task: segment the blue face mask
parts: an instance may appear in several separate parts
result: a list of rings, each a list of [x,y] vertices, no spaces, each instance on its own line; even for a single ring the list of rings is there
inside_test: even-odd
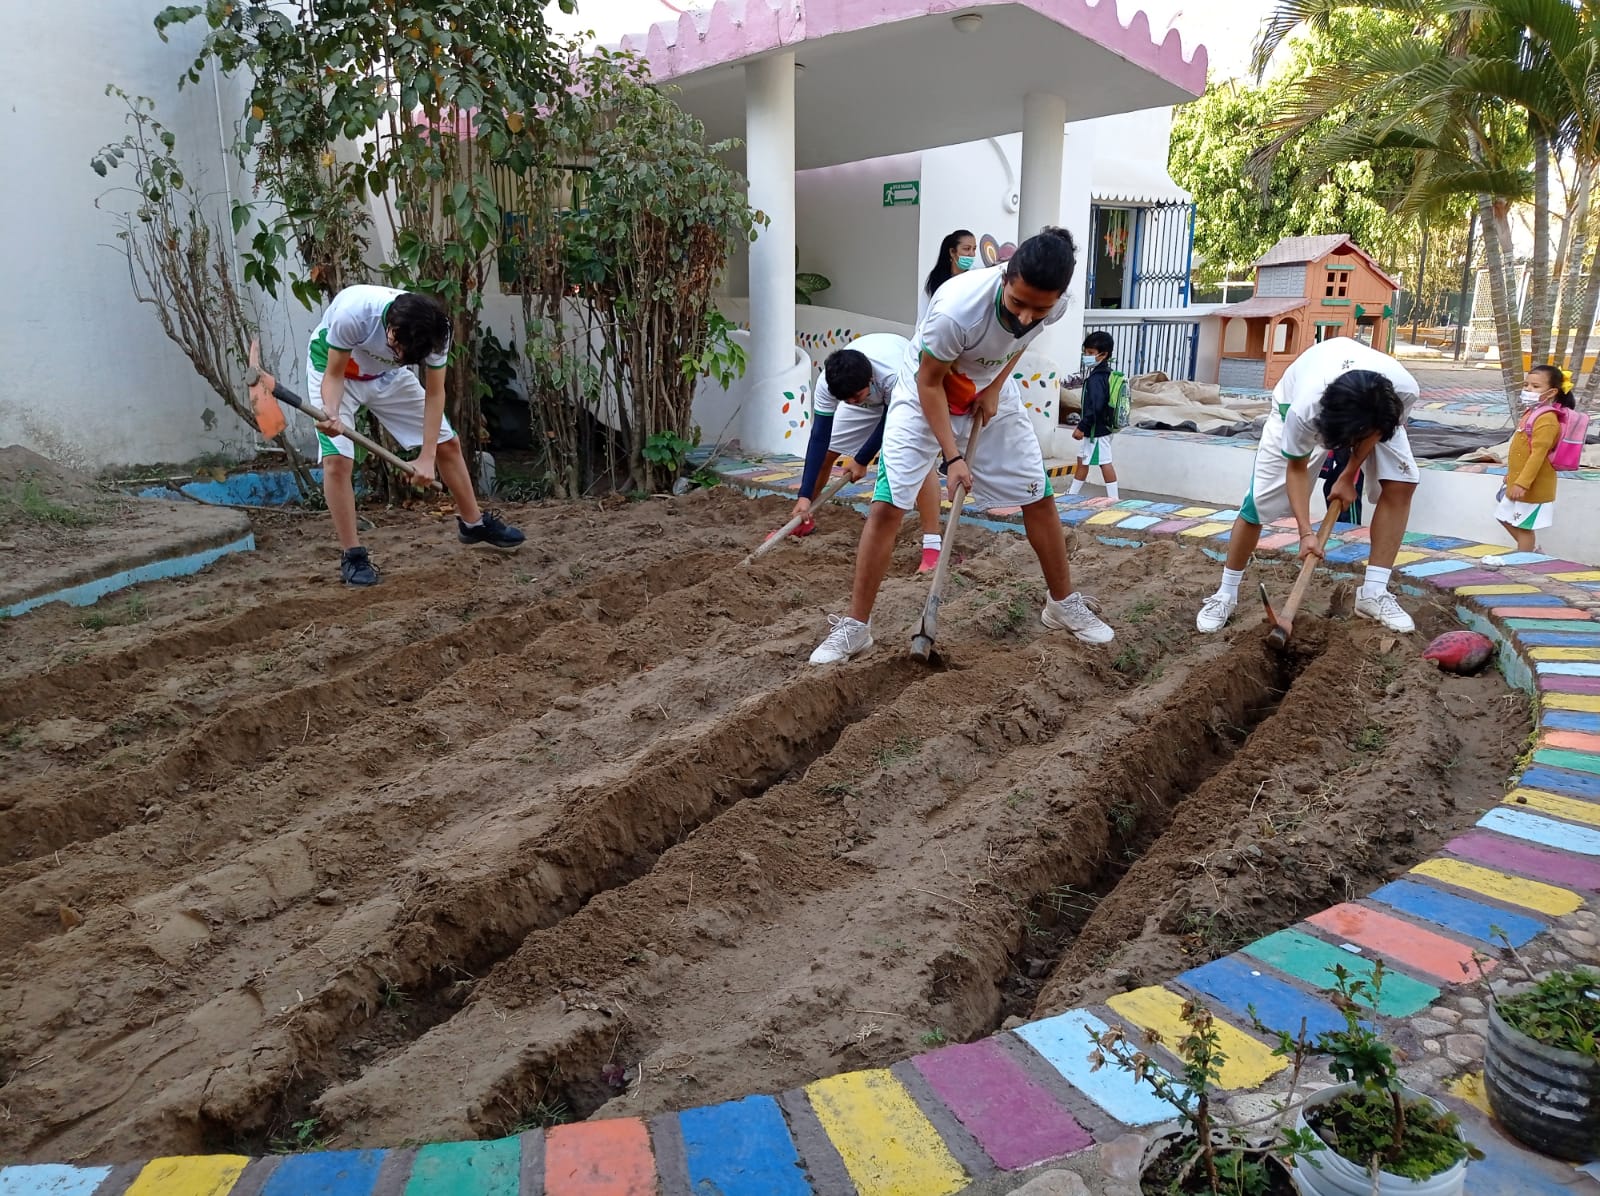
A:
[[[974,268],[976,261],[975,256],[959,256],[956,260],[958,268],[962,271],[969,271]]]
[[[1082,364],[1085,369],[1094,369],[1099,363],[1099,359],[1096,354],[1088,353],[1084,353],[1081,359]]]

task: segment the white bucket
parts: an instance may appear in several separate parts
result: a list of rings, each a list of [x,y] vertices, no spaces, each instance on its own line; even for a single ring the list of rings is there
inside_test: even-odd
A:
[[[1329,1147],[1307,1156],[1296,1155],[1292,1173],[1301,1196],[1371,1196],[1374,1189],[1367,1169],[1345,1159]],[[1425,1180],[1412,1180],[1380,1171],[1376,1191],[1382,1196],[1458,1196],[1463,1192],[1467,1161],[1463,1159],[1448,1170]],[[1357,1089],[1356,1084],[1343,1084],[1324,1089],[1307,1098],[1296,1116],[1296,1128],[1309,1132],[1305,1113]],[[1404,1088],[1400,1092],[1404,1101],[1424,1101],[1441,1113],[1447,1112],[1444,1106],[1423,1094]]]

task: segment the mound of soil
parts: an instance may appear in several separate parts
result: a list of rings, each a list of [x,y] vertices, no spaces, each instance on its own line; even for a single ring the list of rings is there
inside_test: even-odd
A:
[[[7,552],[8,568],[20,573],[32,569],[40,558],[80,542],[88,528],[111,521],[126,504],[126,500],[102,487],[89,476],[53,462],[19,445],[0,447],[0,551]]]
[[[697,1104],[796,1084],[990,1032],[1004,1020],[1160,979],[1395,875],[1492,804],[1528,729],[1528,707],[1495,677],[1448,678],[1415,658],[1428,636],[1454,623],[1443,602],[1414,603],[1420,634],[1397,643],[1371,625],[1305,615],[1288,654],[1269,654],[1253,610],[1223,637],[1197,637],[1191,620],[1217,569],[1195,546],[1074,547],[1073,567],[1119,634],[1108,650],[1043,630],[1038,569],[1021,539],[966,529],[942,617],[939,665],[915,665],[904,651],[927,589],[909,526],[874,620],[880,647],[845,668],[811,669],[804,660],[846,596],[859,518],[832,510],[816,535],[738,568],[787,505],[718,493],[623,505],[555,504],[507,512],[531,537],[518,556],[487,558],[458,547],[448,519],[388,512],[369,541],[385,582],[366,592],[339,588],[332,535],[320,517],[259,519],[260,551],[140,592],[140,619],[86,629],[71,612],[44,609],[11,624],[0,649],[0,1098],[0,1157],[114,1160],[189,1150],[385,1145]],[[1320,580],[1306,609],[1326,610],[1331,589]],[[1286,592],[1290,570],[1264,569],[1270,587]]]

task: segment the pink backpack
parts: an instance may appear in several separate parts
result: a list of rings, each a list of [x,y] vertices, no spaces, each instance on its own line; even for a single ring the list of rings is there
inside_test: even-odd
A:
[[[1589,419],[1589,413],[1566,408],[1558,404],[1546,403],[1537,407],[1524,418],[1522,430],[1532,444],[1532,429],[1538,418],[1549,412],[1555,413],[1561,426],[1561,435],[1547,458],[1556,472],[1572,472],[1581,468],[1581,458],[1585,446]]]

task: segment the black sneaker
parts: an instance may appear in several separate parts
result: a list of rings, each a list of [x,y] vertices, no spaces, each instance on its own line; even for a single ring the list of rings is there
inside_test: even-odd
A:
[[[508,551],[518,549],[525,541],[524,532],[508,525],[493,512],[483,511],[480,524],[470,527],[458,518],[458,538],[464,545],[483,545]]]
[[[380,576],[372,563],[366,547],[357,547],[344,551],[341,558],[340,573],[344,583],[351,586],[365,587],[379,584]]]

